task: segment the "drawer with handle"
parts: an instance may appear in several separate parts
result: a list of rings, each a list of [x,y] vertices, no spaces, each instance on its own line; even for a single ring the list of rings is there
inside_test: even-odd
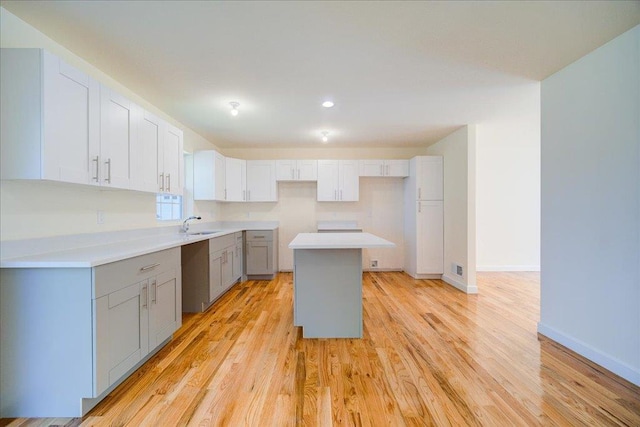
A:
[[[273,230],[250,230],[246,232],[246,241],[273,241]]]
[[[94,293],[93,298],[98,298],[124,288],[130,285],[157,275],[169,269],[175,269],[180,263],[180,248],[172,248],[135,257],[99,266],[94,268]]]

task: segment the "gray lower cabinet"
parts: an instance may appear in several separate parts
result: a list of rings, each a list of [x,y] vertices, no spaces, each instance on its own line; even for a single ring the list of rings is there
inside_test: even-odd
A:
[[[272,279],[278,271],[278,228],[271,230],[251,230],[246,232],[246,273],[249,278],[256,279]]]
[[[243,264],[242,251],[238,251],[238,240],[242,244],[242,232],[238,232],[200,242],[196,242],[182,247],[183,311],[188,312],[203,312],[217,299],[242,277]]]
[[[181,277],[180,248],[175,248],[144,255],[92,268],[2,269],[0,289],[0,319],[2,326],[2,345],[0,349],[0,417],[77,417],[85,414],[162,346],[181,325]]]
[[[242,280],[243,272],[243,262],[244,258],[243,251],[243,233],[238,231],[235,235],[236,242],[233,257],[233,280]]]

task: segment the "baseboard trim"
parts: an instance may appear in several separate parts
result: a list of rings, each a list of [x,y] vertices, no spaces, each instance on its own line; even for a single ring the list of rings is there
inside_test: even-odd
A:
[[[629,365],[609,355],[598,350],[583,342],[540,322],[537,327],[538,333],[566,347],[589,360],[634,384],[640,386],[640,370]]]
[[[478,294],[478,289],[476,285],[468,285],[451,276],[445,273],[442,277],[442,280],[461,291],[470,294]]]
[[[540,272],[540,265],[480,265],[476,267],[476,272],[490,272],[511,271],[518,272],[516,271],[531,272]]]

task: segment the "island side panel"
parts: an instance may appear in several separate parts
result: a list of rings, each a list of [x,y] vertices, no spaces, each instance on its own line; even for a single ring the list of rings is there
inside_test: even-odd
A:
[[[303,326],[303,338],[362,338],[362,249],[295,249],[294,254],[295,271],[294,282],[294,324]]]

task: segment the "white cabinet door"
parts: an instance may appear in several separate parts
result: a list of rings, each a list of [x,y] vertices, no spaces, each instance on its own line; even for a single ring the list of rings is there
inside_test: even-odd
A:
[[[380,177],[384,176],[395,177],[405,177],[409,176],[409,160],[361,160],[359,165],[360,171],[360,176],[371,177]]]
[[[339,197],[340,201],[359,201],[359,183],[358,162],[354,160],[341,160],[339,163],[339,182],[340,180]]]
[[[194,166],[194,200],[217,200],[224,201],[225,177],[225,157],[213,150],[206,151],[196,151],[193,156]]]
[[[318,160],[276,160],[276,177],[277,181],[317,181],[317,174]]]
[[[318,160],[317,201],[357,201],[359,198],[359,162],[355,160]]]
[[[132,111],[132,103],[127,99],[116,92],[104,86],[101,86],[100,133],[100,167],[101,185],[126,189],[130,188],[131,173],[130,166],[130,155],[134,134],[134,127]]]
[[[100,111],[100,85],[84,74],[48,52],[43,52],[43,102],[42,117],[43,123],[42,178],[82,184],[99,183],[92,178],[96,172],[97,162],[93,162],[93,157],[99,154],[90,152],[99,145]],[[6,93],[3,88],[3,98]]]
[[[440,156],[421,156],[417,158],[416,165],[417,169],[416,173],[417,195],[417,200],[443,200],[443,158]]]
[[[181,297],[179,294],[180,290],[177,280],[177,275],[175,270],[171,270],[149,279],[149,349],[153,350],[164,341],[170,337],[178,328],[181,322],[179,318],[181,315],[181,304],[178,304]]]
[[[154,115],[146,111],[140,110],[135,113],[139,114],[138,127],[138,141],[132,154],[132,188],[142,191],[153,192],[163,192],[162,159],[162,151],[164,135],[162,127],[162,121]]]
[[[95,300],[96,348],[96,393],[100,394],[140,361],[149,352],[148,325],[148,279]]]
[[[409,160],[386,160],[384,163],[385,176],[394,177],[409,177]]]
[[[385,165],[383,160],[360,160],[360,176],[370,177],[374,177],[385,176]]]
[[[277,181],[292,181],[297,180],[296,161],[294,160],[276,160],[276,177]]]
[[[297,180],[304,181],[317,181],[318,171],[318,160],[297,160]]]
[[[226,181],[225,198],[226,201],[245,201],[246,193],[246,162],[245,160],[230,158],[225,158],[225,183]]]
[[[417,274],[443,274],[444,260],[443,248],[444,242],[443,205],[442,201],[416,201],[417,217],[416,216],[417,225],[416,235],[417,251]]]
[[[257,161],[259,160],[248,160],[246,163],[246,171],[247,201],[254,202],[270,202],[277,201],[276,162],[271,160]]]
[[[318,201],[338,201],[339,174],[339,161],[335,160],[318,160],[317,198]]]
[[[161,191],[167,193],[175,195],[182,195],[184,186],[183,179],[184,165],[183,154],[183,131],[167,123],[165,123],[165,128],[162,158],[161,159],[162,164]]]

